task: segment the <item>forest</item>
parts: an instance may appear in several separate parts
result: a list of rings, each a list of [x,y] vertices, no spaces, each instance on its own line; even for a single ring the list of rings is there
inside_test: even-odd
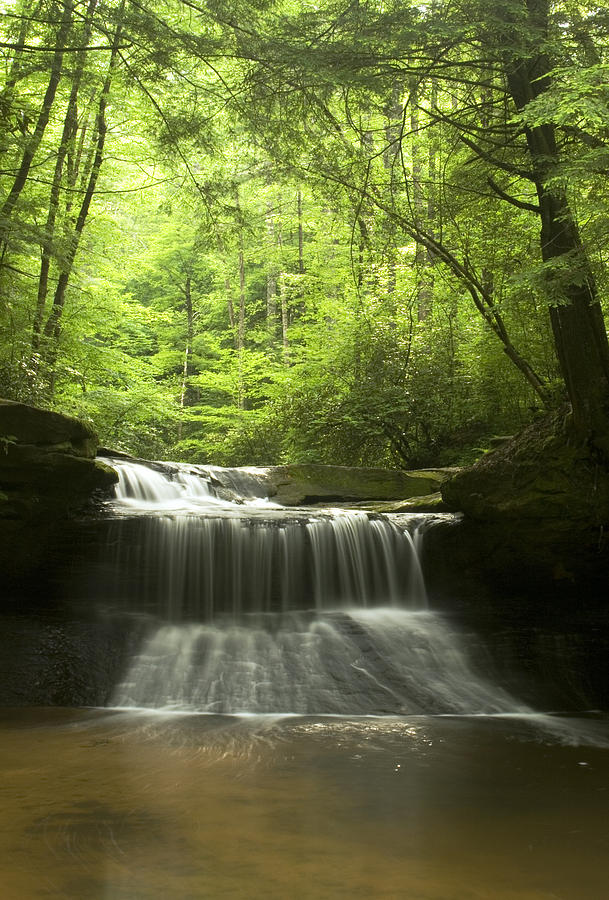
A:
[[[608,301],[609,11],[603,3],[538,0],[433,0],[429,2],[321,0],[5,0],[1,3],[0,178],[0,396],[75,415],[93,424],[105,446],[140,456],[233,466],[307,462],[406,468],[471,463],[499,436],[510,434],[570,401],[573,424],[604,456],[609,446],[609,349],[604,320]]]
[[[609,738],[609,4],[605,0],[0,0],[0,727],[2,900],[354,900],[595,900],[607,896]]]

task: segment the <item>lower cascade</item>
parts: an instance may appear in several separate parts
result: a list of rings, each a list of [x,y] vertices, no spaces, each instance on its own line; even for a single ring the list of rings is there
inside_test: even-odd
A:
[[[107,554],[113,579],[103,581],[107,595],[136,617],[142,637],[110,702],[112,706],[222,713],[378,715],[387,714],[491,714],[523,711],[512,697],[474,671],[459,640],[440,615],[428,609],[419,551],[426,530],[438,516],[419,515],[381,516],[357,510],[284,510],[252,494],[244,483],[239,503],[216,497],[208,469],[171,464],[159,469],[121,460],[110,461],[119,473]]]

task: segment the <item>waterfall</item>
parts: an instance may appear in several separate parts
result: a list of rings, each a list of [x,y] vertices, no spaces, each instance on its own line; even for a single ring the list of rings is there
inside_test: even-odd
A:
[[[380,606],[420,608],[426,606],[425,590],[414,536],[422,517],[374,518],[362,511],[327,510],[317,512],[279,509],[261,499],[240,504],[217,498],[201,466],[198,473],[175,465],[164,474],[139,464],[115,463],[119,476],[111,543],[116,549],[111,565],[117,581],[108,589],[116,597],[127,584],[127,601],[171,621],[208,620],[220,615],[295,610]],[[133,518],[140,518],[135,528]]]
[[[111,699],[112,706],[232,713],[350,714],[454,713],[463,714],[514,712],[514,699],[473,671],[458,637],[428,605],[419,551],[431,516],[376,515],[359,510],[281,509],[258,496],[257,473],[223,476],[222,483],[242,484],[246,497],[235,503],[216,496],[218,469],[174,464],[145,465],[113,459],[119,476],[108,548],[114,580],[105,585],[106,592],[144,622],[142,639]]]
[[[170,506],[180,499],[190,503],[198,499],[204,498],[209,502],[213,502],[215,495],[209,480],[194,470],[173,465],[169,471],[163,472],[139,463],[128,463],[118,460],[111,460],[112,464],[118,474],[119,481],[116,487],[116,497],[121,503],[142,509],[150,508],[154,509],[168,503]]]
[[[352,714],[490,714],[515,711],[514,701],[507,694],[473,673],[454,634],[434,613],[380,608],[310,616],[296,611],[271,622],[259,615],[250,621],[180,626],[168,623],[154,629],[115,694],[114,705],[226,713]]]

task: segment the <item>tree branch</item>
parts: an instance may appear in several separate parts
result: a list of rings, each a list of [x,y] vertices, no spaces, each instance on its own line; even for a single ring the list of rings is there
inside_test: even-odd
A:
[[[535,175],[532,171],[526,170],[506,162],[497,159],[489,153],[485,151],[473,141],[460,133],[459,140],[475,153],[478,157],[503,170],[509,173],[535,183],[536,179]]]
[[[79,52],[92,50],[99,51],[113,51],[112,45],[95,45],[68,47],[47,46],[20,44],[5,42],[0,42],[0,48],[6,48],[14,50],[34,53],[38,52],[43,53],[62,53]],[[117,49],[128,49],[133,46],[133,42],[128,42]]]
[[[487,181],[492,190],[503,200],[520,209],[532,212],[539,215],[541,211],[539,205],[519,200],[513,197],[507,193],[496,183],[492,177],[488,177]]]

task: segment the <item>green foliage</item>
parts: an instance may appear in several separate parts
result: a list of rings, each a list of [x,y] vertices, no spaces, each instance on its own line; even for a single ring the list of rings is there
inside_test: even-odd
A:
[[[557,403],[563,393],[546,308],[564,305],[567,288],[588,280],[587,257],[572,252],[544,262],[539,248],[536,186],[525,176],[529,160],[522,130],[553,126],[560,136],[560,162],[549,167],[544,188],[565,191],[583,227],[584,244],[602,293],[606,290],[606,197],[602,192],[609,153],[606,36],[598,12],[555,8],[543,46],[556,62],[546,89],[518,112],[510,102],[502,67],[508,57],[528,59],[538,37],[521,2],[505,2],[492,9],[477,2],[363,5],[268,3],[211,4],[203,17],[178,0],[160,4],[100,3],[91,15],[91,45],[107,42],[120,24],[125,38],[108,86],[103,161],[77,252],[73,258],[74,226],[91,169],[109,52],[66,53],[61,79],[32,167],[12,211],[0,223],[0,394],[81,415],[95,424],[104,445],[140,455],[230,465],[296,462],[404,466],[450,464],[468,460],[493,434],[510,432],[537,415],[541,400],[529,370],[545,385],[545,400]],[[4,59],[0,89],[0,203],[6,201],[26,151],[48,79],[48,56],[19,53],[17,24],[7,16],[1,34],[13,46]],[[59,33],[58,17],[24,19],[29,42],[51,45]],[[53,298],[66,268],[70,276],[60,308]],[[41,258],[49,258],[48,286],[41,299]],[[72,95],[78,128],[65,137]],[[68,43],[82,40],[86,17],[71,30]]]

